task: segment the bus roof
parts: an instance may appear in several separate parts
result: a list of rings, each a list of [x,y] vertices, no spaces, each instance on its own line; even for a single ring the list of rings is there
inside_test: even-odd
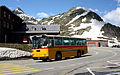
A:
[[[76,38],[81,39],[85,39],[87,38],[82,38],[76,37],[66,36],[54,35],[49,35],[43,34],[45,35],[34,36],[37,37],[59,37],[72,38]]]

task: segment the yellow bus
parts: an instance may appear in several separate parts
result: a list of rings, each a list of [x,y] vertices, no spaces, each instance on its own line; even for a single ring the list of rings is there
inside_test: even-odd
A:
[[[61,60],[63,58],[71,57],[75,56],[79,57],[84,54],[88,53],[86,42],[86,39],[80,38],[69,37],[63,36],[58,36],[46,35],[42,35],[38,37],[36,36],[32,37],[32,46],[33,44],[32,48],[32,52],[33,56],[32,58],[35,60],[41,60],[45,61],[49,59]]]

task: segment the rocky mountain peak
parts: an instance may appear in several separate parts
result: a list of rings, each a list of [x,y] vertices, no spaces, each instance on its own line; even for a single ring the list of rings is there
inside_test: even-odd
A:
[[[117,37],[117,38],[120,42],[120,27],[113,25],[109,23],[106,23],[101,29],[101,31],[104,31],[103,35],[109,37],[115,37],[113,38]]]
[[[103,21],[103,19],[98,15],[94,12],[88,9],[80,7],[74,7],[72,8],[66,12],[64,12],[64,13],[53,16],[51,16],[47,18],[42,19],[42,20],[38,23],[42,25],[49,24],[47,25],[54,24],[67,25],[74,24],[78,26],[82,23],[85,22],[83,23],[91,23],[91,19],[95,19],[99,21]],[[84,21],[83,20],[84,18]]]
[[[90,11],[90,10],[83,7],[74,7],[72,8],[68,11],[72,11],[70,12],[74,11],[72,12],[80,10],[83,11]]]
[[[38,20],[34,17],[32,16],[30,16],[24,13],[24,11],[20,8],[15,8],[17,9],[13,10],[13,13],[20,17],[24,22],[24,23],[29,24],[38,24]]]
[[[93,31],[93,27],[98,30],[99,29],[100,31],[100,29],[104,24],[103,19],[98,15],[94,12],[88,9],[81,7],[74,7],[69,10],[63,13],[53,16],[51,16],[47,18],[45,18],[39,21],[39,24],[42,25],[50,25],[57,24],[61,25],[61,35],[67,36],[65,35],[70,36],[77,35],[81,35],[85,32],[87,32],[91,31],[92,34],[91,28]]]
[[[20,8],[19,7],[14,10],[12,11],[16,14],[24,14],[24,11]]]
[[[68,11],[63,14],[67,14],[65,15],[73,17],[80,15],[82,15],[79,17],[83,18],[87,18],[88,20],[95,19],[99,21],[103,21],[103,19],[101,17],[91,10],[83,7],[74,7],[72,8]]]

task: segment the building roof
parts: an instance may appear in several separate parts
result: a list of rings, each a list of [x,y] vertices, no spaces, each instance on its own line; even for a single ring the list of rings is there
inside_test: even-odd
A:
[[[16,31],[12,33],[22,33],[35,34],[41,34],[54,33],[60,33],[60,25],[25,25],[27,26],[22,28],[26,28],[22,30],[24,31]]]
[[[60,31],[60,25],[26,25],[26,26],[29,32],[30,31]]]
[[[1,7],[0,5],[0,10],[2,8],[7,10],[7,11],[13,15],[17,18],[18,18],[22,21],[23,21],[20,17],[13,13],[10,9],[3,5]]]

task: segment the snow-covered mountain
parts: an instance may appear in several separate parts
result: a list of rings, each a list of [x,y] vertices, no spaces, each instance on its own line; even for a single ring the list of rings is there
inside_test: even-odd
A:
[[[12,11],[19,16],[27,23],[35,24],[46,25],[54,25],[52,24],[59,25],[57,24],[61,25],[61,34],[59,35],[68,36],[73,36],[85,38],[91,38],[93,40],[105,39],[109,39],[114,38],[120,40],[120,33],[119,35],[120,31],[119,32],[120,28],[120,27],[118,27],[114,25],[104,22],[102,18],[94,12],[92,10],[81,7],[74,7],[72,8],[66,12],[64,12],[64,13],[53,16],[47,17],[49,18],[44,18],[38,21],[37,19],[31,16],[26,15],[20,8],[15,9],[17,10]],[[116,30],[117,28],[117,32]]]
[[[50,18],[45,18],[40,21],[39,22],[40,25],[47,25],[56,24],[60,24],[61,26],[61,33],[62,31],[61,35],[76,36],[87,38],[93,38],[94,40],[97,39],[98,36],[102,36],[101,33],[101,31],[100,31],[102,27],[102,25],[103,27],[105,23],[101,17],[94,12],[88,9],[80,7],[76,7],[72,8],[68,11],[64,13],[54,16],[48,17]]]
[[[38,24],[38,20],[34,17],[30,16],[26,14],[25,14],[23,10],[19,8],[15,8],[17,9],[13,10],[13,14],[14,13],[19,16],[23,21],[24,19],[24,23],[31,24]]]
[[[118,38],[116,39],[120,38],[120,36],[118,36],[118,35],[120,32],[120,31],[115,31],[117,32],[113,31],[117,28],[115,28],[116,26],[113,25],[112,27],[114,26],[114,28],[113,28],[111,29],[113,34],[115,33],[116,35],[112,36],[114,35],[110,34],[110,31],[106,31],[110,29],[109,28],[105,26],[109,23],[104,22],[102,18],[94,12],[92,10],[81,7],[74,7],[72,8],[68,11],[64,13],[53,16],[51,16],[47,18],[45,18],[39,21],[39,24],[42,25],[50,25],[57,24],[61,25],[61,34],[59,35],[69,36],[73,36],[85,38],[91,38],[93,40],[97,40],[107,38],[107,39],[114,38]],[[110,36],[107,36],[108,35]]]

